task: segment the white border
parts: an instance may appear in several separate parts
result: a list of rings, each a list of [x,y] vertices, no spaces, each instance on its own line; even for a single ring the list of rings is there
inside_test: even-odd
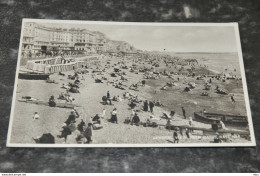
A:
[[[17,64],[16,69],[16,74],[13,94],[11,111],[9,125],[6,147],[26,147],[59,148],[69,147],[80,148],[89,148],[98,147],[102,148],[109,147],[109,148],[114,147],[122,147],[126,148],[141,147],[251,147],[256,146],[256,144],[251,113],[250,108],[248,93],[245,74],[244,66],[241,47],[239,34],[238,23],[155,23],[141,22],[143,23],[137,22],[115,22],[93,21],[81,21],[59,20],[35,19],[23,19],[21,32],[20,39],[19,52]],[[182,143],[176,144],[23,144],[11,143],[11,135],[13,119],[15,104],[17,85],[19,70],[23,32],[25,22],[39,22],[43,23],[47,23],[80,24],[91,24],[114,25],[124,25],[147,26],[216,26],[214,27],[227,26],[234,27],[235,35],[236,39],[237,51],[239,59],[240,68],[243,86],[244,95],[246,108],[247,112],[251,141],[247,143],[190,143],[186,144]]]

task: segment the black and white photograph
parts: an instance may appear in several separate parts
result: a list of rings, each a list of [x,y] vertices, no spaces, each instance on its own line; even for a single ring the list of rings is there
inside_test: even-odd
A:
[[[236,147],[256,145],[250,108],[238,27],[238,23],[152,23],[83,21],[23,19],[12,104],[7,143],[7,147],[222,147],[229,146]]]

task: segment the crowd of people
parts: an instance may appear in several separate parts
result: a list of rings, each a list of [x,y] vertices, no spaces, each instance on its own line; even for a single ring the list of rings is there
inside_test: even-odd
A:
[[[101,83],[114,86],[114,88],[124,90],[126,91],[122,95],[118,94],[112,95],[109,90],[101,97],[103,106],[113,106],[113,109],[110,114],[110,118],[106,119],[105,116],[106,110],[105,108],[101,114],[96,114],[88,121],[81,120],[80,122],[76,123],[80,116],[78,112],[74,109],[62,126],[61,134],[58,136],[64,139],[66,143],[68,136],[75,133],[77,137],[77,142],[88,143],[92,143],[92,130],[99,130],[104,128],[104,121],[108,121],[110,123],[119,124],[120,122],[118,114],[117,103],[128,102],[129,110],[130,114],[124,121],[125,124],[148,127],[154,127],[163,126],[169,130],[173,130],[173,143],[179,143],[180,141],[178,134],[182,134],[185,130],[186,137],[190,138],[192,130],[188,128],[194,125],[192,116],[187,113],[185,107],[181,107],[178,111],[182,113],[181,117],[182,117],[184,121],[188,122],[188,126],[184,128],[176,127],[174,123],[174,118],[177,114],[173,109],[170,113],[164,112],[161,116],[155,117],[155,107],[162,107],[164,106],[159,99],[156,100],[152,98],[148,99],[140,98],[140,94],[136,93],[139,91],[146,88],[147,84],[146,78],[147,80],[154,76],[157,78],[164,76],[168,78],[175,74],[165,70],[160,72],[154,68],[163,63],[168,67],[178,70],[183,70],[184,66],[190,67],[193,72],[198,63],[197,60],[193,59],[184,61],[178,58],[174,58],[168,55],[152,54],[146,53],[135,57],[131,57],[128,60],[134,63],[142,64],[147,63],[152,65],[152,68],[144,67],[139,70],[135,64],[126,66],[124,62],[118,62],[117,64],[113,65],[108,62],[103,69],[99,62],[94,66],[98,69],[92,71],[92,77],[95,83]],[[89,72],[75,70],[74,75],[68,75],[68,80],[73,81],[66,84],[62,84],[61,88],[67,90],[58,95],[58,99],[64,100],[72,105],[75,100],[70,93],[80,93],[81,82],[85,81],[83,75],[80,81],[80,74],[88,74]],[[123,71],[119,69],[128,69],[129,71],[137,74],[141,72],[145,77],[137,82],[130,82],[127,78],[127,71]],[[55,107],[57,103],[53,94],[49,99],[48,103],[50,107]],[[101,73],[106,73],[116,80],[111,81]],[[176,82],[172,81],[167,82],[167,86],[173,86]],[[37,120],[40,116],[36,113],[33,118]],[[235,103],[235,97],[231,96],[232,103]],[[112,73],[106,70],[113,67]],[[180,76],[177,76],[176,81],[180,81]],[[123,83],[129,83],[131,86],[127,86]],[[66,76],[62,73],[59,73],[60,76]],[[209,83],[212,83],[212,79],[209,79]],[[225,126],[222,121],[223,130]]]

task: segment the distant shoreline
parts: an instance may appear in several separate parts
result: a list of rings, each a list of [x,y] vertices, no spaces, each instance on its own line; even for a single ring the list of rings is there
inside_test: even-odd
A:
[[[237,54],[237,52],[167,52],[170,54]]]

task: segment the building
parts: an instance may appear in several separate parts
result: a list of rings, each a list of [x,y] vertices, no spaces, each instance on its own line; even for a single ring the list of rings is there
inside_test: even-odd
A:
[[[86,53],[84,54],[90,53],[119,52],[129,52],[133,53],[136,51],[134,47],[125,42],[109,40],[103,33],[96,31],[90,31],[85,29],[75,28],[68,29],[47,27],[34,22],[25,22],[23,32],[22,47],[22,51],[26,53],[33,53],[31,54],[39,53],[43,53],[55,51],[75,52]]]

